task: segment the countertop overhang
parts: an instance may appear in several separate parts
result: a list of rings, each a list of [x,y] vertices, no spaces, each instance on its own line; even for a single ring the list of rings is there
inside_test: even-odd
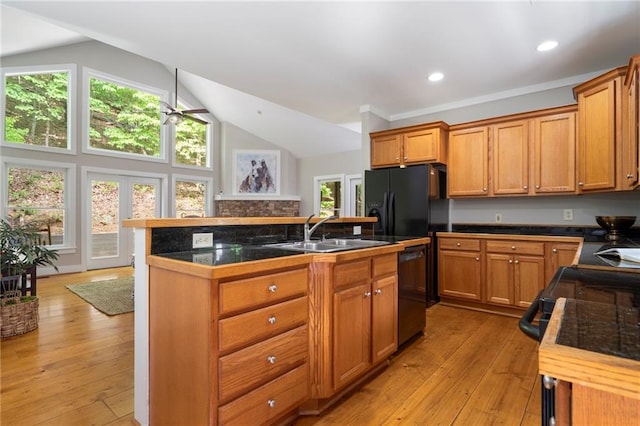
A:
[[[124,227],[141,228],[162,228],[185,227],[220,226],[249,225],[272,225],[305,224],[307,217],[204,217],[202,218],[153,218],[127,219],[122,222]],[[378,219],[371,217],[340,217],[331,220],[326,223],[375,223]],[[309,223],[316,223],[324,218],[313,217]]]

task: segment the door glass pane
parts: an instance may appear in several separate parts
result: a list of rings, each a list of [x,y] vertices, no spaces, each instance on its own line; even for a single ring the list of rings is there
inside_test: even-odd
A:
[[[320,203],[320,217],[326,217],[334,215],[339,215],[342,206],[340,205],[341,201],[341,181],[326,181],[321,183],[320,194],[321,198]]]
[[[112,256],[117,256],[119,252],[118,247],[118,242],[119,236],[118,232],[119,226],[119,199],[120,185],[118,181],[106,181],[92,180],[91,219],[91,257],[94,258]]]
[[[145,184],[137,183],[132,185],[132,218],[139,218],[156,217],[156,208],[157,202],[156,185],[152,184]]]
[[[187,217],[191,216],[204,217],[206,212],[205,205],[205,195],[206,185],[204,182],[186,181],[176,181],[175,193],[176,211],[176,217]]]
[[[363,203],[362,184],[358,182],[355,186],[355,215],[358,216],[362,216],[363,214]]]

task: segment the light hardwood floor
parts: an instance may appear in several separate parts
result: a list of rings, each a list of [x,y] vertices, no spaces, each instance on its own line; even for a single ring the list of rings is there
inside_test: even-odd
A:
[[[517,330],[517,319],[438,305],[427,310],[427,333],[393,358],[389,367],[320,417],[302,417],[295,422],[296,426],[319,425],[371,425],[392,424],[443,425],[540,425],[539,381],[536,372],[537,344]],[[133,419],[133,313],[110,317],[99,312],[66,289],[65,284],[108,279],[132,274],[132,268],[118,268],[42,278],[37,282],[40,301],[40,325],[36,331],[0,341],[1,363],[0,424],[5,425],[131,425]]]

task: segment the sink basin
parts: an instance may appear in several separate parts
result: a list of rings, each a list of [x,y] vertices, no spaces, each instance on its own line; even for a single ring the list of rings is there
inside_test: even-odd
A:
[[[390,244],[388,242],[380,241],[353,239],[326,239],[328,240],[305,242],[296,242],[272,244],[267,245],[267,247],[277,248],[286,250],[299,251],[322,253],[359,249]]]

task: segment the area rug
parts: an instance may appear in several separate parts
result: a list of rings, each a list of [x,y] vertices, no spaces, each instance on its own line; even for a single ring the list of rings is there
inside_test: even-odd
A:
[[[123,278],[92,282],[66,285],[67,290],[68,289],[86,301],[102,312],[108,315],[116,315],[134,311],[134,302],[132,297],[134,280],[132,276]]]

